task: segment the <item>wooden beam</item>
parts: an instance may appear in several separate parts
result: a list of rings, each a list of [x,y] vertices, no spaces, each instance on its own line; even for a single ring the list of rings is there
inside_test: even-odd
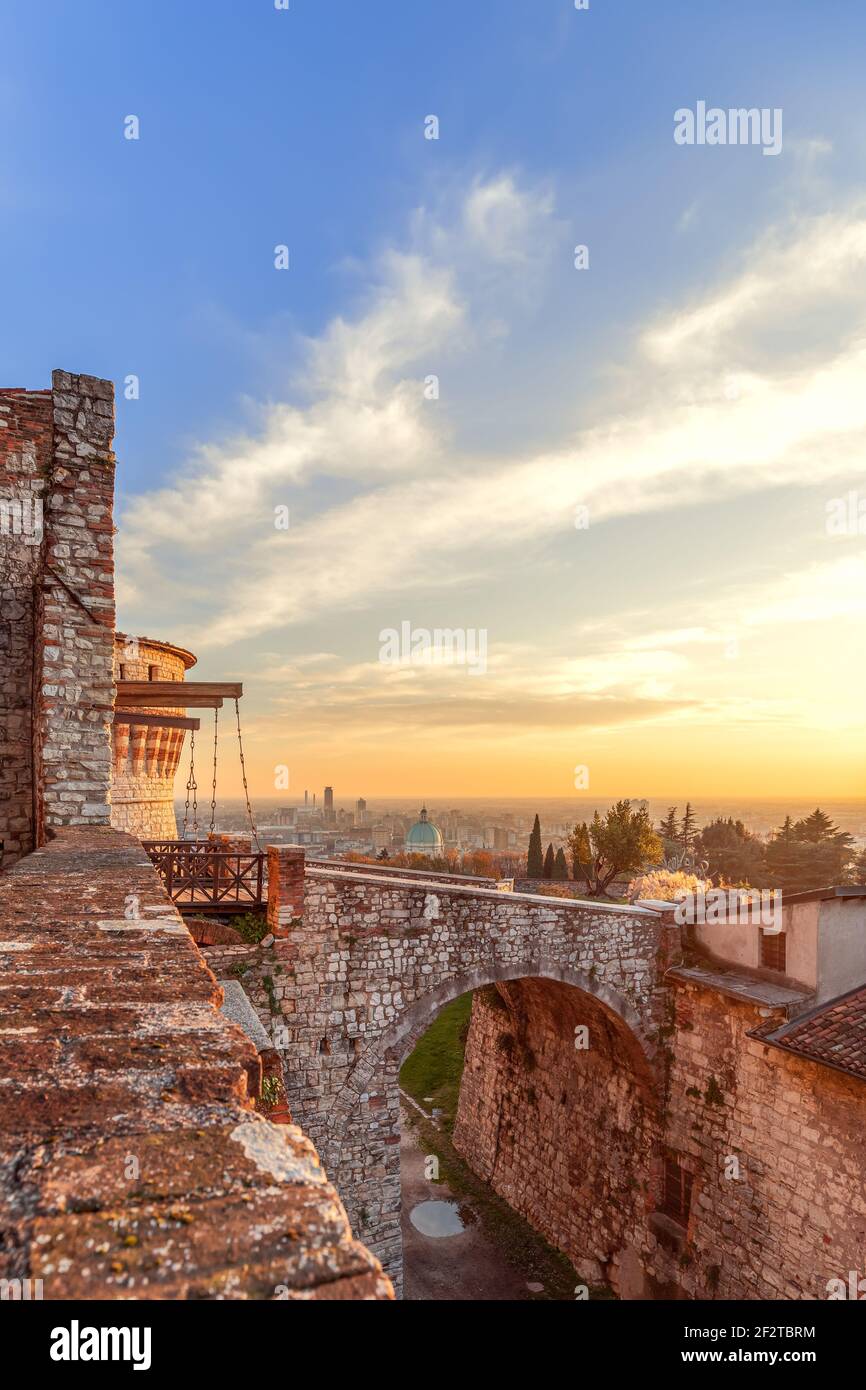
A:
[[[240,698],[243,694],[243,683],[200,682],[188,681],[176,682],[119,680],[117,684],[117,704],[123,708],[132,709],[153,707],[198,708],[221,708],[224,699]]]
[[[142,726],[171,729],[196,730],[200,728],[201,721],[197,718],[185,718],[178,716],[164,716],[140,713],[132,710],[116,709],[114,716],[114,723],[122,725]]]

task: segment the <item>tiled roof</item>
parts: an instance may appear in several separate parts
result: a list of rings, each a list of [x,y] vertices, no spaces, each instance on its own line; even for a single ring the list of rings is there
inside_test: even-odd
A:
[[[812,1060],[841,1070],[866,1081],[866,984],[817,1007],[772,1031],[761,1033],[764,1041]]]

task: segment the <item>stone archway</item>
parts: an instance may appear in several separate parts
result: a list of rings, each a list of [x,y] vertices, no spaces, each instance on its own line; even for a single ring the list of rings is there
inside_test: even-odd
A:
[[[528,978],[550,979],[569,985],[596,999],[628,1028],[646,1064],[646,1082],[652,1085],[657,1048],[648,1036],[634,1007],[618,991],[583,972],[564,966],[543,957],[502,965],[492,964],[450,978],[437,986],[405,1008],[397,1022],[380,1035],[354,1067],[345,1085],[329,1110],[327,1130],[330,1140],[338,1142],[341,1128],[361,1096],[376,1090],[380,1071],[386,1060],[396,1061],[398,1068],[445,1005],[465,994],[490,985]]]
[[[500,892],[484,887],[370,875],[317,865],[305,874],[303,917],[295,911],[283,945],[286,979],[278,984],[288,1027],[292,1081],[289,1097],[292,1114],[312,1137],[361,1237],[398,1281],[401,1255],[399,1146],[400,1138],[398,1070],[403,1057],[444,1004],[468,991],[525,978],[544,979],[592,1002],[599,1020],[610,1018],[646,1094],[653,1093],[654,1042],[665,1015],[664,973],[679,945],[679,934],[660,912],[647,908]]]
[[[526,1183],[514,1184],[514,1164],[524,1163],[540,1129],[548,1129],[545,1147],[549,1151],[554,1127],[545,1121],[530,1123],[529,1107],[522,1121],[520,1112],[528,1093],[537,1101],[541,1085],[523,1069],[529,1050],[525,1038],[506,1066],[487,1066],[486,1107],[474,1090],[464,1112],[474,1118],[455,1133],[455,1145],[473,1169],[553,1243],[575,1260],[579,1274],[595,1284],[613,1279],[620,1249],[640,1241],[639,1192],[647,1190],[651,1173],[651,1155],[657,1146],[657,1048],[645,1034],[635,1010],[618,992],[587,975],[542,958],[466,972],[440,984],[408,1006],[357,1063],[330,1111],[324,1148],[326,1166],[347,1207],[353,1227],[384,1263],[399,1292],[402,1288],[399,1067],[445,1005],[467,993],[496,985],[524,991],[530,986],[543,986],[572,1002],[574,1018],[588,1022],[593,1038],[593,1085],[603,1088],[590,1133],[581,1140],[591,1152],[592,1180],[577,1205],[582,1221],[561,1219],[568,1192],[587,1185],[574,1181],[575,1154],[563,1143],[564,1177],[550,1165],[551,1182],[544,1182],[545,1158],[533,1170],[542,1176],[528,1195]],[[510,1165],[489,1161],[490,1137],[483,1128],[488,1110],[502,1104],[496,1090],[511,1095],[510,1120],[514,1132],[526,1131],[526,1144],[513,1144]],[[571,1017],[558,1038],[562,1059],[575,1052]],[[611,1219],[591,1223],[586,1213],[598,1199],[608,1201]],[[471,1031],[466,1055],[493,1056],[483,1041],[475,1048]],[[624,1108],[631,1117],[628,1127],[616,1122]],[[623,1149],[633,1149],[634,1161],[623,1160]],[[480,1033],[475,1005],[472,1029]],[[497,1122],[496,1154],[502,1150]],[[557,1115],[551,1100],[547,1115]]]

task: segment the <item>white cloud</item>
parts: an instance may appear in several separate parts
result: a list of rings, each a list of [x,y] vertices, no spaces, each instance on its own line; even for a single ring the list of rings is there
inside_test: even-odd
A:
[[[861,467],[866,447],[866,218],[857,208],[769,235],[742,257],[747,267],[711,293],[638,332],[622,401],[606,401],[598,422],[543,453],[518,446],[508,458],[467,455],[449,438],[446,401],[424,401],[421,383],[433,360],[475,343],[471,267],[480,250],[503,271],[497,290],[502,315],[508,311],[511,268],[549,243],[554,213],[550,196],[504,177],[473,185],[450,222],[415,218],[415,251],[385,254],[367,309],[353,321],[337,319],[309,349],[308,407],[278,403],[264,410],[260,436],[202,449],[189,476],[134,503],[123,520],[122,564],[143,576],[154,546],[192,545],[213,586],[209,618],[197,621],[197,644],[228,642],[247,635],[424,591],[454,590],[486,575],[529,541],[571,530],[576,505],[588,505],[592,523],[781,486],[838,479]],[[303,507],[289,534],[272,529],[272,504],[292,501],[298,487]],[[324,477],[351,483],[349,497],[315,491]],[[786,333],[794,319],[803,331]]]

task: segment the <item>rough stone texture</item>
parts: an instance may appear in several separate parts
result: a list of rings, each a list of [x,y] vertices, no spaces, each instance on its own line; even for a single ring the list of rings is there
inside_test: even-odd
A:
[[[269,930],[277,939],[289,936],[293,922],[302,918],[304,907],[305,883],[304,850],[298,846],[281,847],[269,846],[267,850],[267,879],[268,883],[267,920]]]
[[[35,596],[43,560],[42,527],[32,524],[28,532],[21,530],[25,515],[34,524],[44,510],[52,469],[53,413],[51,395],[48,391],[3,390],[0,394],[0,502],[6,505],[0,521],[0,841],[0,868],[32,850],[35,840],[35,793],[33,777],[33,687],[36,610]],[[14,510],[21,519],[18,528],[14,526]]]
[[[862,1081],[764,1044],[750,1032],[781,1022],[785,1012],[773,1009],[768,1023],[766,1007],[718,993],[710,985],[673,981],[676,993],[675,1029],[672,1035],[666,1141],[695,1175],[686,1253],[691,1261],[678,1271],[678,1283],[688,1297],[826,1299],[828,1280],[862,1269],[866,1244],[866,1089]],[[672,1260],[657,1249],[650,1256],[650,1270],[663,1280]],[[739,1160],[740,1180],[725,1178],[725,1161],[732,1156]],[[714,1077],[720,1096],[709,1083]]]
[[[113,538],[114,434],[114,395],[112,382],[56,371],[51,375],[54,426],[53,465],[45,523],[43,575],[36,627],[37,682],[39,693],[34,730],[37,795],[37,844],[43,841],[43,832],[60,826],[108,823],[111,764],[110,727],[114,701],[112,662],[115,620]]]
[[[44,841],[46,830],[65,824],[107,824],[110,774],[109,729],[114,693],[110,658],[114,624],[113,549],[113,386],[97,378],[54,372],[51,392],[0,391],[0,500],[38,499],[42,507],[41,536],[18,534],[0,527],[0,654],[3,658],[0,715],[0,839],[4,840],[3,867]]]
[[[527,897],[447,885],[361,875],[334,867],[307,872],[304,917],[272,950],[284,973],[272,975],[271,992],[285,1020],[289,1101],[294,1118],[312,1135],[359,1231],[398,1284],[401,1272],[398,1073],[400,1064],[445,1003],[473,988],[532,975],[576,987],[630,1031],[649,1068],[665,1002],[660,979],[680,934],[655,912]]]
[[[525,979],[475,993],[453,1143],[472,1168],[574,1264],[594,1271],[589,1283],[617,1282],[616,1259],[624,1247],[637,1245],[658,1188],[659,1094],[655,1074],[626,1023],[599,1001],[572,986],[548,980]],[[576,1039],[587,1040],[588,1048],[577,1050]]]
[[[372,1299],[392,1296],[378,1263],[352,1236],[342,1207],[309,1142],[294,1126],[274,1127],[251,1108],[261,1069],[256,1049],[218,1009],[223,997],[140,846],[130,836],[106,828],[66,829],[0,879],[0,1247],[0,1277],[43,1279],[45,1298]]]
[[[742,976],[735,996],[723,974],[717,987],[708,971],[700,984],[688,971],[669,973],[675,1012],[665,1033],[666,1085],[655,1088],[624,1027],[574,990],[526,980],[475,996],[454,1142],[476,1171],[570,1258],[587,1283],[607,1281],[624,1297],[827,1298],[827,1282],[861,1268],[866,1240],[866,1089],[860,1080],[773,1049],[750,1032],[778,1026],[786,1010],[766,1004],[767,987],[756,981],[751,1002]],[[687,1226],[667,1219],[663,1207],[662,1158],[673,1156],[693,1180]],[[590,1031],[590,1050],[575,1050],[570,1036],[575,1022],[586,1022]]]

